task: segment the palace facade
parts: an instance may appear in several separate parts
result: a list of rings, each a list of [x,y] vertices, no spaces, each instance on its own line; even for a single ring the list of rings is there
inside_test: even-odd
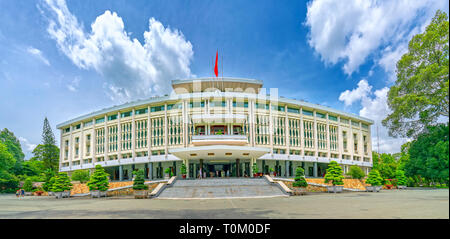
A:
[[[130,180],[134,169],[144,169],[148,179],[164,178],[164,171],[168,168],[177,176],[181,177],[180,168],[183,163],[187,166],[187,178],[205,177],[244,177],[254,175],[252,164],[256,163],[259,172],[268,173],[272,168],[279,177],[293,177],[297,166],[303,167],[307,177],[322,177],[329,162],[333,160],[338,162],[346,173],[351,165],[357,165],[367,173],[372,166],[372,148],[370,127],[372,120],[327,107],[298,100],[279,97],[276,89],[271,89],[268,95],[260,80],[233,78],[201,78],[172,81],[172,94],[123,104],[94,112],[57,125],[61,132],[60,144],[60,171],[69,172],[80,169],[93,169],[97,163],[102,165],[110,175],[111,180]]]

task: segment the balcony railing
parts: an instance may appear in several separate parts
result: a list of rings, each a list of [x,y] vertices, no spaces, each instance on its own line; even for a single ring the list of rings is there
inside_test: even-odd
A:
[[[247,137],[248,136],[239,134],[235,135],[213,134],[209,134],[211,135],[196,135],[192,136],[192,143],[197,146],[208,145],[243,145],[247,144]]]

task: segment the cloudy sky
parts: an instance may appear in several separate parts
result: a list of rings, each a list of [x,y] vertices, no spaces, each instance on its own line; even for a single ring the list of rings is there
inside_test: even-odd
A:
[[[169,93],[171,80],[180,78],[212,76],[215,53],[219,51],[219,59],[223,58],[223,75],[263,80],[266,88],[278,88],[280,95],[324,105],[373,119],[378,125],[380,152],[398,152],[406,139],[390,138],[380,122],[389,111],[386,104],[386,94],[395,80],[395,63],[407,50],[407,43],[414,35],[423,32],[438,8],[448,13],[449,3],[443,0],[373,1],[368,0],[260,1],[202,1],[157,1],[139,0],[127,1],[47,0],[27,1],[1,0],[0,7],[0,127],[11,129],[20,140],[27,159],[34,147],[40,143],[44,116],[48,118],[58,140],[60,135],[55,126],[63,121],[104,108],[130,101]],[[377,150],[377,128],[372,126],[374,150]]]

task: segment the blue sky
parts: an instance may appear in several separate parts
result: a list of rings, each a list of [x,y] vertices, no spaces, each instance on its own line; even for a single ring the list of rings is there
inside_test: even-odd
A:
[[[212,76],[215,51],[219,50],[219,60],[223,59],[223,75],[263,80],[265,88],[278,88],[279,95],[309,101],[371,118],[379,123],[387,114],[386,93],[395,80],[395,63],[407,49],[407,43],[414,35],[423,31],[438,8],[448,13],[448,2],[439,0],[419,1],[271,1],[267,0],[253,1],[68,1],[39,0],[34,2],[27,1],[1,0],[0,8],[0,127],[11,129],[20,140],[28,158],[33,147],[40,143],[44,116],[48,118],[58,140],[60,136],[55,124],[93,111],[141,98],[167,93],[170,80],[177,78]],[[380,152],[397,152],[406,139],[391,139],[384,128],[380,127]],[[376,146],[376,130],[373,126],[373,139]]]

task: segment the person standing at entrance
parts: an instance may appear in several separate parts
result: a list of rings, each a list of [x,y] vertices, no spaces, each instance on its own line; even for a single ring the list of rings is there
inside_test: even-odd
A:
[[[202,179],[202,168],[200,168],[199,171],[199,178]]]

